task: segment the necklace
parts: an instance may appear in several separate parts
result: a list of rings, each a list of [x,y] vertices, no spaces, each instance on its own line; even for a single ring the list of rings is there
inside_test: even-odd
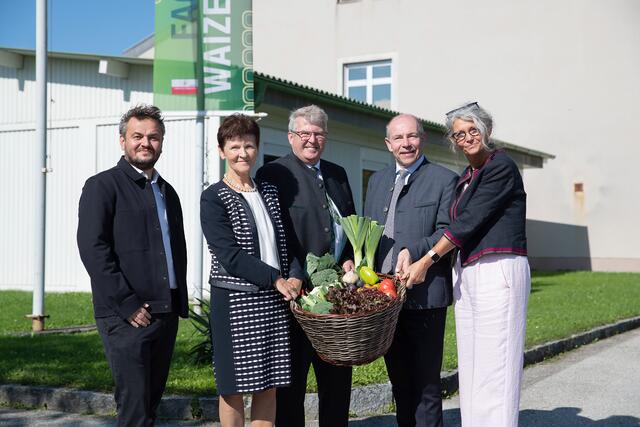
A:
[[[255,183],[251,178],[251,181],[253,185],[253,187],[248,189],[242,186],[237,184],[233,181],[225,174],[223,176],[223,181],[233,189],[236,191],[241,192],[256,192],[257,188]]]

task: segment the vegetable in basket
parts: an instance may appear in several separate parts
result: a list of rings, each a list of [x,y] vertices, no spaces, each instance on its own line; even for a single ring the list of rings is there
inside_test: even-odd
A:
[[[384,226],[379,224],[374,220],[370,220],[369,226],[365,243],[365,257],[366,265],[373,270],[375,261],[375,254],[380,240],[383,234],[384,230]]]
[[[395,285],[392,279],[388,278],[384,278],[380,283],[378,290],[381,292],[394,299],[397,298],[397,293]]]
[[[396,298],[397,294],[393,280],[388,278],[379,283],[379,278],[372,268],[362,263],[356,271],[346,272],[342,277],[338,276],[340,269],[331,255],[326,253],[322,258],[310,253],[306,256],[306,270],[313,288],[308,294],[300,297],[298,303],[302,310],[317,314],[350,314],[368,312],[379,308]],[[371,234],[372,240],[367,242],[369,246],[367,254],[374,253],[382,232],[375,227],[383,228],[376,224],[372,226],[368,218],[364,218],[353,215],[360,222],[369,222],[368,230]]]
[[[367,266],[362,266],[359,271],[359,276],[365,284],[372,285],[376,284],[378,281],[378,277],[376,273],[375,273],[373,269]]]
[[[351,215],[346,217],[340,217],[340,222],[345,234],[352,245],[354,257],[354,263],[357,269],[362,263],[363,258],[362,255],[362,248],[368,232],[370,220],[368,217],[361,217],[357,215]]]
[[[377,222],[372,220],[368,217],[361,217],[357,215],[349,215],[351,216],[339,218],[346,235],[352,246],[354,255],[354,263],[357,269],[364,265],[374,269],[375,255],[379,242],[384,231],[384,227]],[[362,252],[364,248],[365,257],[363,260]]]
[[[343,275],[342,279],[341,279],[343,283],[350,285],[355,285],[357,282],[359,278],[357,274],[353,271],[348,271]]]
[[[304,295],[300,297],[301,307],[303,310],[318,314],[329,314],[333,307],[333,303],[326,301],[327,288],[323,287],[316,287],[308,295]]]
[[[315,272],[327,269],[331,269],[338,270],[339,268],[334,258],[331,254],[327,253],[321,257],[319,257],[310,252],[307,254],[305,262],[306,272],[309,277]]]
[[[312,253],[308,253],[306,259],[306,271],[313,289],[308,295],[301,296],[298,302],[303,310],[318,314],[328,314],[333,307],[333,303],[326,301],[326,294],[330,288],[341,284],[338,273],[339,268],[331,254],[326,254],[321,257],[316,256]]]
[[[331,285],[334,284],[339,283],[339,278],[338,274],[335,270],[331,269],[325,269],[323,270],[317,271],[310,275],[310,279],[311,283],[314,288]]]

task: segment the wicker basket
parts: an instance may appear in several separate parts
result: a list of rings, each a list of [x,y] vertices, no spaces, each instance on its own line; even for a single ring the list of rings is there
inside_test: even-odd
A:
[[[293,314],[306,334],[321,359],[334,365],[341,366],[352,366],[370,363],[386,353],[392,342],[399,314],[406,297],[406,290],[404,285],[396,282],[398,296],[385,307],[376,311],[354,314],[316,314],[304,311],[292,300],[290,304]],[[378,274],[381,278],[386,276]]]

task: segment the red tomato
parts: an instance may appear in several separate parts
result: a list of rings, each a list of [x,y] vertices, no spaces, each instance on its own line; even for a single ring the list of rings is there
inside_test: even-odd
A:
[[[397,294],[395,286],[393,280],[388,278],[386,278],[380,282],[378,290],[392,298],[396,298]]]

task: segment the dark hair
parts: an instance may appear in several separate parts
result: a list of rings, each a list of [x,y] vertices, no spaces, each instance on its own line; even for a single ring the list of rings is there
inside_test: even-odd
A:
[[[218,130],[217,135],[218,144],[221,149],[224,148],[226,141],[247,135],[251,135],[255,137],[256,145],[259,146],[260,140],[260,130],[256,121],[252,118],[244,114],[236,113],[225,118],[222,122]]]
[[[143,104],[139,104],[128,110],[121,118],[119,125],[119,132],[121,137],[125,137],[127,129],[128,121],[133,117],[139,120],[146,119],[152,119],[157,121],[161,130],[161,133],[164,138],[165,132],[165,128],[161,110],[157,106]]]

